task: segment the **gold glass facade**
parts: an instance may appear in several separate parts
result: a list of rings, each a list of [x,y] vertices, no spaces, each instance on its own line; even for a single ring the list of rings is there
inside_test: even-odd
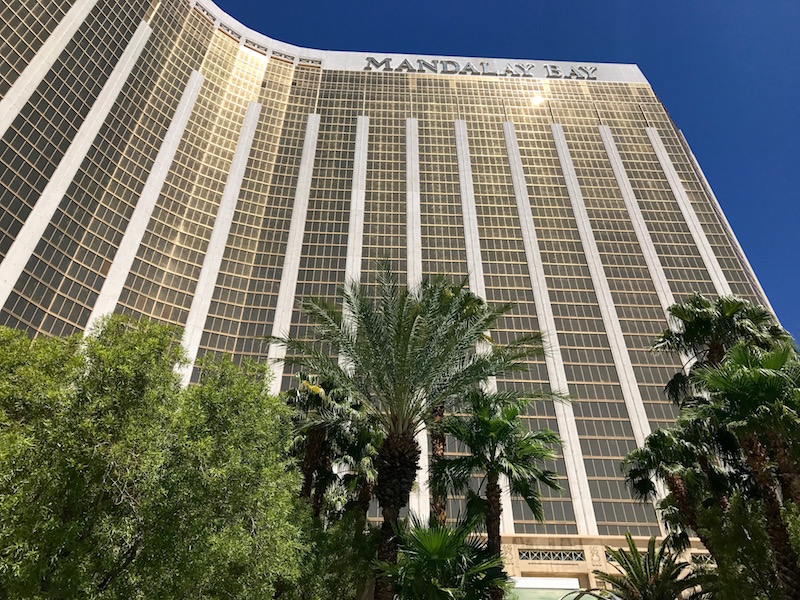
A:
[[[289,333],[310,336],[295,300],[312,295],[334,298],[346,275],[355,172],[366,170],[359,277],[369,284],[376,261],[387,258],[403,278],[438,273],[469,278],[468,255],[477,243],[487,301],[515,304],[491,336],[503,343],[521,332],[542,329],[559,343],[554,362],[532,361],[527,370],[497,380],[500,388],[550,387],[561,371],[573,402],[565,417],[550,403],[531,402],[526,420],[532,428],[547,426],[567,437],[564,418],[576,429],[569,457],[560,454],[554,465],[565,491],[546,491],[545,522],[537,524],[522,501],[512,498],[510,524],[505,533],[516,573],[587,573],[605,563],[592,549],[627,531],[646,537],[660,531],[653,507],[633,501],[620,474],[619,460],[636,445],[636,429],[648,431],[669,423],[675,415],[661,388],[678,366],[673,359],[645,350],[666,325],[664,297],[733,292],[760,303],[767,302],[686,144],[646,81],[634,66],[541,66],[461,61],[455,73],[445,59],[393,61],[292,48],[245,30],[212,5],[179,0],[20,0],[0,8],[0,109],[13,99],[20,107],[0,132],[0,280],[3,286],[0,322],[37,334],[62,335],[85,329],[100,294],[110,295],[114,310],[183,326],[197,295],[211,296],[196,354],[223,353],[265,360],[269,350],[262,341],[284,319]],[[49,210],[35,211],[52,176],[92,116],[112,72],[143,21],[151,34],[124,74],[125,81],[87,151],[78,157],[70,185]],[[197,290],[248,108],[253,101],[260,106],[233,215],[212,290]],[[46,214],[46,228],[18,266],[5,263],[28,219]],[[202,83],[178,139],[167,135],[192,76]],[[608,127],[641,218],[633,219],[601,129]],[[142,236],[132,234],[131,219],[149,181],[159,184]],[[409,177],[408,119],[417,123],[419,194],[415,205]],[[511,123],[522,171],[522,188],[515,189],[507,129]],[[358,121],[366,123],[367,149],[364,166],[355,164]],[[565,549],[566,562],[533,560],[541,548]],[[65,14],[86,5],[75,33],[65,36]],[[533,244],[521,226],[520,192],[536,232]],[[413,205],[422,227],[419,240],[408,231],[408,211]],[[36,62],[44,43],[58,45],[54,63]],[[131,264],[118,288],[105,284],[119,264]],[[464,209],[474,210],[478,240],[465,229]],[[469,148],[470,173],[460,172],[459,148]],[[319,115],[319,131],[309,149],[306,128]],[[296,274],[283,269],[288,254],[300,258]],[[568,184],[567,151],[581,198]],[[561,125],[566,148],[560,151],[552,124]],[[631,402],[641,402],[643,418],[630,414]],[[475,195],[465,197],[464,177],[470,177]],[[300,199],[308,204],[302,219],[294,213]],[[577,519],[575,494],[587,495]],[[456,122],[464,121],[467,138],[459,140]],[[586,232],[595,242],[596,252],[586,252]],[[645,246],[654,248],[655,262],[646,260]],[[127,237],[134,251],[122,257]],[[609,313],[620,326],[609,329]],[[292,376],[282,372],[284,388]]]

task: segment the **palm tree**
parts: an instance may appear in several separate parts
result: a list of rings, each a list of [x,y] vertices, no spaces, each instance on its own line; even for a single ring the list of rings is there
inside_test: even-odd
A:
[[[358,283],[352,283],[344,288],[342,311],[322,299],[307,299],[301,304],[304,312],[316,327],[317,343],[291,338],[270,340],[287,346],[287,363],[296,364],[326,380],[360,406],[373,429],[379,434],[380,444],[373,462],[377,473],[375,493],[382,510],[383,522],[378,553],[379,560],[392,564],[396,562],[397,552],[396,530],[400,511],[408,502],[417,471],[420,449],[415,437],[436,406],[447,404],[481,382],[504,371],[515,368],[535,349],[533,336],[521,336],[509,345],[494,345],[484,335],[511,306],[471,302],[473,311],[465,316],[461,302],[441,300],[471,294],[461,286],[451,284],[443,278],[428,280],[418,289],[410,291],[399,286],[396,276],[387,269],[378,271],[376,297],[372,299]],[[379,600],[392,600],[391,586],[385,578],[378,578],[375,597]],[[487,351],[477,352],[478,341],[490,345]],[[340,361],[331,356],[338,353]]]
[[[692,565],[688,562],[680,560],[662,544],[657,549],[655,537],[650,538],[646,552],[641,555],[629,532],[626,536],[628,550],[606,547],[606,551],[618,573],[611,574],[600,571],[594,571],[597,578],[610,586],[609,590],[590,590],[573,592],[564,596],[562,600],[569,598],[573,600],[588,597],[622,600],[679,600],[685,597],[684,592],[691,592],[691,598],[702,598],[706,596],[699,588],[706,582],[706,576],[694,572]]]
[[[717,366],[723,359],[727,350],[742,341],[756,347],[767,349],[778,343],[791,344],[791,336],[777,324],[774,317],[767,309],[735,296],[721,296],[712,300],[696,292],[683,302],[674,304],[668,310],[672,327],[664,331],[654,343],[651,349],[679,354],[688,359],[693,368],[701,368],[705,366]],[[666,387],[669,397],[679,405],[694,394],[690,374],[682,371],[675,374]]]
[[[539,486],[545,485],[553,489],[560,489],[554,472],[543,468],[542,464],[555,458],[553,446],[560,443],[559,436],[550,430],[527,431],[520,416],[528,402],[515,392],[488,393],[480,389],[471,389],[464,402],[465,416],[453,416],[443,420],[442,431],[464,444],[469,455],[438,461],[432,468],[432,486],[460,492],[470,489],[470,481],[474,475],[482,474],[485,491],[484,514],[489,550],[497,556],[501,554],[500,522],[502,513],[500,477],[504,475],[509,479],[511,491],[522,496],[537,519],[543,520],[543,511]],[[496,594],[492,598],[502,598],[502,593]]]
[[[327,423],[321,418],[321,414],[330,403],[330,385],[316,383],[313,378],[302,372],[296,375],[297,386],[287,391],[286,396],[287,403],[295,409],[297,418],[296,432],[299,438],[296,443],[301,447],[302,460],[301,469],[303,480],[299,497],[309,500],[313,490],[315,476],[320,476],[326,462],[330,462],[330,457],[326,457],[325,447],[328,440],[327,429]]]
[[[503,571],[501,558],[487,549],[486,544],[472,534],[482,515],[469,516],[452,527],[438,524],[434,515],[427,527],[412,516],[411,527],[402,528],[399,533],[400,550],[397,564],[380,563],[379,567],[391,578],[398,600],[489,600],[493,589],[508,587],[508,579]]]
[[[724,445],[727,449],[732,445],[723,435],[699,421],[680,419],[671,427],[658,429],[648,436],[643,446],[632,451],[623,459],[622,466],[628,485],[639,500],[651,502],[661,495],[655,481],[663,482],[670,494],[660,502],[662,513],[670,512],[670,526],[678,525],[678,533],[685,534],[687,528],[695,533],[713,556],[716,552],[712,542],[701,524],[703,513],[715,504],[722,512],[726,511],[729,503],[731,471],[721,469],[714,457]],[[678,510],[669,511],[673,507]]]
[[[444,309],[462,315],[462,319],[466,322],[480,313],[485,303],[480,297],[470,293],[453,293],[453,288],[446,286],[436,286],[431,289],[431,303]],[[427,423],[431,441],[431,465],[444,458],[445,453],[446,435],[440,428],[447,408],[443,402],[433,407],[430,419]],[[434,486],[431,490],[431,513],[439,525],[444,526],[446,519],[446,493]],[[535,343],[535,348],[541,348],[541,338],[539,334],[531,334],[531,341]],[[466,284],[466,279],[457,288],[462,289]],[[434,294],[439,297],[433,298]]]
[[[692,408],[692,414],[699,418],[709,418],[729,430],[737,439],[744,459],[757,488],[765,510],[767,532],[777,565],[778,575],[786,598],[800,599],[800,562],[790,542],[788,529],[782,515],[783,503],[780,499],[798,501],[798,467],[792,442],[800,437],[800,370],[793,347],[785,346],[768,351],[741,344],[729,351],[724,361],[718,367],[708,367],[696,371],[695,376],[709,393],[709,400]],[[776,477],[773,466],[773,457],[779,457]]]

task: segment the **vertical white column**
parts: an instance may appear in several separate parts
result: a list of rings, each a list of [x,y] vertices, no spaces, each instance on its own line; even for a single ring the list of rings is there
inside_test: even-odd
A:
[[[32,210],[0,266],[0,308],[4,305],[36,246],[47,227],[105,121],[151,34],[152,30],[146,22],[142,21],[119,60],[76,135]]]
[[[360,283],[363,252],[363,236],[368,149],[369,127],[369,117],[360,115],[357,120],[353,171],[351,189],[351,202],[349,212],[348,232],[344,282],[345,286]],[[342,316],[343,322],[347,324],[352,324],[352,315],[345,305]],[[345,370],[350,371],[352,366],[344,356],[339,355],[339,363]]]
[[[357,120],[353,173],[349,219],[347,250],[345,269],[345,284],[348,285],[352,282],[360,282],[363,250],[363,236],[366,184],[369,128],[369,117],[360,115]]]
[[[459,119],[454,123],[459,177],[459,184],[462,208],[462,212],[469,283],[471,291],[482,299],[486,300],[486,293],[476,209],[469,144],[465,120]],[[509,483],[506,477],[502,476],[500,480],[502,509],[501,518],[501,535],[514,535],[515,531]],[[496,378],[490,378],[485,385],[487,393],[493,393],[497,391]]]
[[[455,120],[455,134],[459,176],[459,183],[461,199],[467,264],[471,291],[481,298],[486,299],[484,275],[482,263],[479,234],[474,194],[474,186],[471,167],[471,160],[465,120]]]
[[[513,123],[504,121],[503,126],[507,152],[521,228],[539,326],[547,345],[545,361],[552,392],[570,395],[547,283],[531,209],[517,137]],[[556,402],[554,407],[560,436],[577,528],[580,535],[598,535],[598,530],[586,470],[572,405],[566,402]]]
[[[420,184],[418,119],[409,117],[406,121],[406,210],[407,246],[407,281],[409,289],[419,286],[422,281],[421,197]]]
[[[691,203],[657,130],[652,127],[647,127],[646,132],[679,207],[707,269],[718,295],[731,295],[732,291]]]
[[[676,302],[670,287],[667,277],[634,192],[620,155],[617,148],[610,127],[600,124],[599,129],[602,140],[626,208],[630,216],[632,225],[653,282],[656,293],[665,315],[668,325],[672,325],[668,308]],[[661,482],[657,482],[658,496],[654,502],[656,513],[660,516],[658,505],[667,493]],[[684,368],[688,367],[693,359],[682,353],[681,358]],[[659,525],[664,536],[666,533],[666,528],[661,518],[659,518]]]
[[[675,303],[675,299],[648,228],[613,138],[613,134],[607,125],[599,125],[599,131],[626,208],[631,218],[632,225],[653,281],[656,292],[665,314],[670,306]]]
[[[419,143],[418,120],[414,118],[406,118],[406,220],[407,242],[407,285],[409,289],[417,288],[422,281],[421,197],[419,163]],[[412,492],[409,503],[409,508],[423,523],[430,519],[430,492],[428,484],[430,465],[428,430],[423,427],[417,434],[416,438],[421,450],[416,480],[416,487]]]
[[[4,136],[6,132],[67,45],[99,0],[77,0],[72,6],[32,59],[0,102],[0,138]]]
[[[272,331],[274,337],[286,337],[289,333],[294,305],[298,273],[302,248],[305,226],[320,120],[320,114],[313,113],[308,116],[288,236]],[[286,350],[282,345],[271,344],[268,351],[268,359],[272,367],[274,378],[271,385],[271,392],[277,395],[280,391],[284,367],[283,362]]]
[[[145,232],[165,181],[204,80],[203,76],[196,70],[191,74],[155,159],[149,174],[130,219],[124,235],[86,325],[87,332],[103,315],[113,312],[134,261]]]
[[[563,131],[562,125],[553,123],[551,128],[574,215],[606,331],[612,356],[614,361],[635,440],[638,446],[642,446],[651,430],[619,320],[589,218]]]
[[[251,101],[248,106],[218,211],[185,326],[183,340],[189,362],[182,369],[182,385],[187,386],[190,381],[194,363],[196,359],[203,332],[224,254],[242,183],[262,106],[255,101]]]

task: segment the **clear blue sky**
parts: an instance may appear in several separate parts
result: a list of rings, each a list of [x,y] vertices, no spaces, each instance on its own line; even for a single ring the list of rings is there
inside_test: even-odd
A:
[[[797,0],[744,1],[718,0],[657,2],[641,1],[498,0],[494,2],[426,0],[397,0],[393,2],[293,0],[217,0],[217,4],[244,24],[271,37],[302,46],[341,50],[630,63],[638,64],[688,140],[784,326],[800,340],[798,241],[800,220],[800,4]]]

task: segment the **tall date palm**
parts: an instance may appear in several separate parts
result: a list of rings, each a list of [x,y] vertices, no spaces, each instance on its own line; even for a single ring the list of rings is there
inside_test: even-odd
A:
[[[361,406],[371,426],[380,433],[381,442],[374,460],[377,475],[375,494],[381,506],[383,521],[377,559],[393,565],[397,558],[396,532],[400,510],[408,503],[419,462],[420,448],[415,436],[437,406],[445,405],[488,378],[516,367],[536,349],[535,336],[521,336],[509,345],[494,345],[485,335],[509,309],[508,305],[492,306],[475,300],[475,296],[461,286],[440,278],[427,279],[418,289],[409,290],[399,285],[396,275],[384,268],[377,273],[376,295],[371,297],[364,286],[352,282],[344,288],[342,310],[321,299],[305,299],[302,310],[316,327],[315,343],[293,338],[271,339],[288,347],[286,363],[296,364],[326,380]],[[389,580],[380,576],[376,586],[376,599],[391,600],[392,592]],[[477,351],[478,341],[485,350]]]

